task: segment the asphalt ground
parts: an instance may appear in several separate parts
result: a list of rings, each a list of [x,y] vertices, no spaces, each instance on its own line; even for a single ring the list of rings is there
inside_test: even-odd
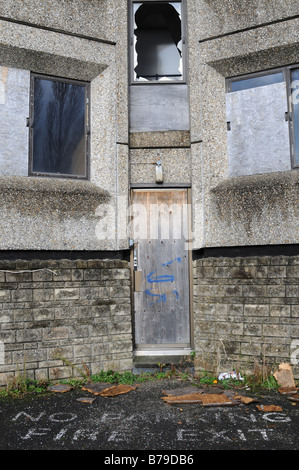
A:
[[[57,393],[51,392],[43,396],[27,397],[20,399],[0,399],[0,450],[101,450],[99,462],[116,465],[121,463],[133,467],[148,464],[176,464],[195,465],[199,450],[298,450],[298,418],[299,406],[276,391],[267,392],[257,395],[246,389],[237,390],[239,394],[256,398],[258,403],[204,407],[198,403],[168,405],[163,401],[164,391],[178,389],[178,394],[192,383],[173,379],[146,381],[128,393],[112,397],[96,396],[86,391],[74,389],[65,393]],[[282,412],[266,412],[257,410],[257,405],[272,405],[281,406]],[[93,403],[86,403],[76,400],[83,397],[94,398]],[[205,389],[205,391],[216,392],[218,387]],[[119,461],[124,457],[137,460]]]

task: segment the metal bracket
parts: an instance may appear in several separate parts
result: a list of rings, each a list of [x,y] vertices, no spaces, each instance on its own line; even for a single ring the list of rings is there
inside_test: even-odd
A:
[[[137,253],[136,247],[134,250],[133,263],[133,267],[134,271],[137,271],[138,264]]]

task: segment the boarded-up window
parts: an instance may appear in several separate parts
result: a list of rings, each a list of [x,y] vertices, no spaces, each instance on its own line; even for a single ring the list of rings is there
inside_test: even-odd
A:
[[[291,70],[291,88],[290,105],[292,110],[293,116],[292,122],[293,130],[293,134],[294,156],[294,166],[299,166],[299,68]]]
[[[28,116],[28,108],[30,88],[30,72],[25,70],[0,66],[0,175],[13,176],[28,176],[28,129],[26,126],[26,119]]]
[[[288,123],[285,119],[285,114],[288,110],[287,105],[286,85],[282,72],[259,77],[231,82],[231,92],[227,94],[228,145],[229,171],[231,176],[255,174],[287,170],[291,168],[289,137],[289,128]]]
[[[267,72],[228,80],[228,92],[226,96],[227,121],[228,131],[228,159],[230,176],[236,176],[289,170],[299,166],[299,70],[295,65]]]

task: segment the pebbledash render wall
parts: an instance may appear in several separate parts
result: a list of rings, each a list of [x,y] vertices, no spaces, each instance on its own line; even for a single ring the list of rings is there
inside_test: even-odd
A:
[[[194,260],[193,265],[194,287],[194,345],[196,353],[196,367],[223,372],[236,369],[245,374],[253,373],[255,366],[262,370],[263,364],[268,372],[275,370],[280,363],[291,363],[295,377],[299,378],[299,370],[297,358],[299,343],[299,256],[249,256],[232,258],[216,257]]]
[[[36,260],[0,261],[0,301],[1,305],[0,322],[1,341],[0,352],[2,356],[0,374],[0,386],[9,383],[10,378],[25,371],[27,377],[37,380],[61,379],[80,376],[80,371],[94,373],[104,370],[126,370],[132,368],[132,337],[130,295],[130,273],[128,262],[120,259],[90,260],[64,260]]]

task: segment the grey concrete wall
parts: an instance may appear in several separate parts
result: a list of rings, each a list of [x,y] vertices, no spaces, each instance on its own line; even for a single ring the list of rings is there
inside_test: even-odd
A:
[[[240,30],[278,21],[298,15],[298,6],[294,0],[250,0],[250,2],[245,2],[242,0],[200,0],[193,3],[196,9],[197,25],[199,37],[202,40],[234,32]]]
[[[115,41],[115,1],[97,0],[98,1],[82,0],[47,0],[46,2],[42,0],[25,0],[17,0],[15,1],[8,0],[1,2],[0,9],[0,16],[5,19],[32,24],[38,27],[52,28],[57,30],[61,30],[73,34],[78,34],[87,36],[101,40]]]
[[[197,69],[190,65],[190,76],[198,74],[198,85],[193,78],[192,100],[190,98],[193,203],[194,207],[193,217],[194,247],[199,248],[205,246],[233,246],[244,245],[298,243],[298,212],[295,208],[298,197],[298,186],[293,183],[285,193],[287,183],[296,178],[296,171],[283,171],[279,181],[285,180],[285,184],[269,184],[270,173],[259,174],[258,185],[261,191],[259,201],[255,177],[242,176],[238,172],[238,178],[231,178],[229,173],[228,158],[228,134],[226,124],[226,78],[269,69],[296,62],[298,58],[298,19],[294,18],[263,26],[258,22],[247,25],[259,27],[201,41],[199,31],[192,17],[189,27],[197,36]],[[264,195],[269,200],[280,202],[275,211],[271,203],[265,203]],[[195,43],[192,45],[192,64],[196,63]],[[193,3],[189,11],[200,14]],[[219,211],[220,205],[223,209],[226,203],[227,211]],[[284,218],[284,230],[281,225],[282,213]],[[249,186],[256,188],[252,193],[248,190]],[[223,16],[227,15],[223,4]],[[234,194],[238,194],[238,198],[230,197]],[[201,116],[198,123],[196,116]],[[250,17],[251,8],[247,11]],[[262,188],[267,187],[265,194]],[[213,3],[208,2],[211,9]],[[275,172],[273,178],[278,179]],[[243,10],[244,22],[246,15]],[[239,29],[237,23],[234,29]],[[250,225],[251,230],[246,229]]]
[[[104,250],[108,247],[115,246],[116,235],[114,230],[115,214],[115,203],[111,202],[111,198],[109,194],[94,184],[85,181],[61,180],[54,178],[36,178],[4,176],[0,178],[0,208],[1,212],[0,227],[0,249],[5,250],[10,249],[19,250],[86,250],[90,249],[97,250]],[[110,219],[105,214],[109,207],[112,215]]]
[[[187,4],[188,88],[189,108],[188,117],[190,129],[189,143],[183,145],[175,139],[153,133],[151,139],[157,139],[150,151],[148,137],[143,138],[147,132],[135,133],[132,153],[129,149],[128,95],[127,18],[127,2],[84,2],[83,6],[76,1],[27,2],[6,2],[1,5],[0,18],[0,66],[91,81],[92,98],[91,103],[92,123],[91,146],[91,183],[110,193],[115,237],[107,242],[106,249],[128,248],[128,236],[123,209],[128,204],[128,189],[129,181],[137,183],[154,183],[154,167],[148,164],[159,155],[162,161],[167,183],[192,183],[194,248],[219,245],[219,221],[214,189],[229,179],[226,123],[225,78],[293,63],[298,59],[297,46],[298,19],[294,18],[296,9],[293,1],[251,2],[244,13],[244,2],[215,2],[190,0]],[[235,230],[226,241],[224,233],[222,239],[227,244],[251,244],[263,239],[269,239],[264,229],[271,222],[272,226],[279,225],[279,219],[265,206],[262,213],[267,223],[260,227],[258,240],[244,235],[243,226],[237,218],[234,222]],[[297,216],[290,216],[292,237],[282,237],[278,231],[271,239],[273,243],[285,243],[289,239],[297,241]],[[8,218],[30,223],[17,210],[17,214],[5,212]],[[180,126],[184,128],[187,116],[184,111]],[[85,240],[80,239],[75,248],[86,246]],[[145,126],[147,114],[145,120],[138,122],[139,130]],[[6,237],[6,248],[12,247],[11,241]],[[45,238],[47,231],[46,224],[43,229]],[[136,134],[142,134],[142,139],[137,138]],[[61,221],[60,231],[65,229]],[[174,108],[174,116],[179,114]],[[238,212],[237,206],[231,210]],[[71,226],[76,225],[75,218]],[[43,217],[40,212],[39,222]]]
[[[1,304],[0,325],[0,385],[6,385],[12,377],[16,377],[26,369],[26,377],[37,380],[79,377],[78,368],[84,373],[84,364],[93,375],[103,370],[132,370],[132,334],[130,296],[130,271],[127,261],[109,260],[44,261],[38,260],[28,261],[0,261],[0,300]]]
[[[50,182],[46,179],[27,182],[27,128],[17,129],[7,124],[1,135],[1,144],[3,160],[8,150],[10,159],[18,164],[9,165],[5,162],[2,166],[3,173],[11,176],[7,181],[10,195],[7,205],[3,199],[1,244],[3,249],[27,249],[31,246],[37,249],[63,249],[67,247],[74,249],[120,249],[128,247],[126,212],[123,208],[128,206],[128,114],[126,97],[127,77],[126,55],[122,51],[127,48],[126,25],[126,6],[125,1],[118,5],[114,2],[79,2],[75,1],[29,2],[6,2],[0,6],[0,66],[11,73],[26,74],[26,80],[10,83],[10,93],[15,86],[14,104],[20,100],[20,88],[25,86],[18,120],[29,115],[28,79],[30,71],[91,82],[91,124],[90,187],[84,186],[73,180],[74,195],[70,196],[72,186],[68,186],[68,209],[61,210],[62,205],[59,197],[63,194],[68,183],[60,179]],[[49,199],[39,204],[34,196],[30,207],[30,191],[44,185],[43,195]],[[101,209],[90,203],[90,194],[94,191],[100,195],[109,192],[110,198],[98,199]],[[108,221],[109,233],[99,244],[99,232]],[[80,212],[76,201],[77,190],[84,201]],[[1,192],[6,193],[7,189],[5,180],[1,179]],[[120,44],[115,44],[116,31],[119,31]],[[10,120],[16,112],[8,106]],[[25,197],[22,202],[18,188]],[[18,176],[14,183],[11,179],[14,175]],[[25,180],[19,180],[20,174]],[[109,217],[104,216],[109,211]],[[13,138],[15,132],[19,134]]]
[[[189,184],[191,179],[191,168],[190,153],[189,149],[174,148],[163,149],[165,148],[152,149],[144,148],[130,150],[130,178],[132,184],[145,184],[143,183],[155,184],[156,180],[156,162],[160,160],[163,170],[163,179],[164,183],[169,184],[174,183]]]
[[[298,326],[299,304],[298,288],[299,270],[299,257],[271,257],[223,258],[209,258],[193,262],[194,288],[194,328],[196,359],[196,367],[221,372],[237,370],[242,374],[253,374],[256,364],[262,371],[262,365],[266,365],[267,373],[275,371],[280,363],[286,362],[291,364],[295,377],[299,378],[298,355]]]
[[[210,223],[206,230],[206,246],[234,246],[237,241],[238,246],[255,245],[298,244],[298,230],[299,226],[298,215],[298,181],[299,175],[297,171],[271,173],[266,175],[257,175],[230,179],[223,182],[210,191],[210,209],[215,218],[215,223]]]

